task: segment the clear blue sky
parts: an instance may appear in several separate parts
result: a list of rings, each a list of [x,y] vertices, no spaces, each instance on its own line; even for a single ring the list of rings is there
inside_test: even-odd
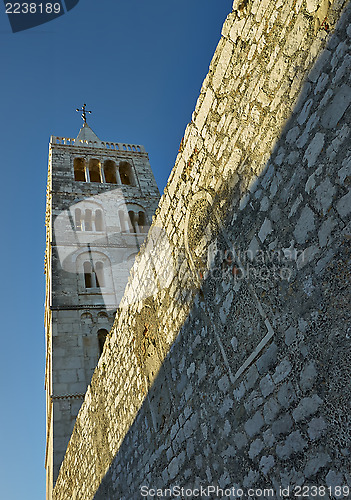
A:
[[[151,164],[161,193],[172,168],[185,127],[190,120],[200,88],[219,38],[222,24],[230,9],[233,0],[81,0],[75,8],[60,18],[28,31],[12,34],[2,2],[0,6],[1,74],[0,82],[1,92],[0,138],[1,144],[1,209],[2,219],[1,270],[2,284],[1,289],[2,327],[0,377],[1,404],[0,419],[0,500],[40,500],[45,498],[44,452],[45,448],[44,339],[43,321],[45,232],[44,227],[48,144],[50,135],[76,137],[82,121],[75,109],[85,102],[94,113],[88,123],[102,140],[143,144],[149,153]]]

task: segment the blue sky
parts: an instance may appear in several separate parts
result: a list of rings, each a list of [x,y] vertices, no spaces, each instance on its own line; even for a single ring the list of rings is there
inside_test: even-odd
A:
[[[43,322],[45,233],[44,229],[48,142],[51,135],[76,137],[81,126],[80,115],[74,111],[85,102],[94,111],[87,122],[102,140],[143,144],[146,148],[161,194],[172,168],[185,127],[190,120],[200,88],[219,38],[223,21],[231,9],[231,0],[81,0],[75,8],[60,18],[28,31],[13,34],[2,4],[0,11],[0,75],[1,100],[0,131],[2,179],[1,211],[2,215],[2,242],[0,246],[2,269],[1,305],[2,309],[2,327],[0,377],[1,404],[0,419],[0,498],[6,500],[37,500],[45,498],[44,452],[45,448],[44,338]]]

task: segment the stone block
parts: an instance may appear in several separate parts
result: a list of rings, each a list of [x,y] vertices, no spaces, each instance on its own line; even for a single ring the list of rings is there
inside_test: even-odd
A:
[[[262,450],[264,446],[264,444],[261,439],[257,439],[252,442],[248,452],[249,457],[252,459],[254,459]]]
[[[292,428],[293,422],[289,414],[285,414],[275,421],[272,425],[272,432],[275,437],[277,437],[282,434],[288,434]]]
[[[240,401],[245,394],[246,390],[244,382],[240,382],[242,383],[238,387],[233,390],[233,394],[234,398],[238,401]]]
[[[325,256],[318,261],[315,267],[315,270],[316,274],[320,274],[325,268],[326,266],[330,261],[334,255],[334,250],[329,250]]]
[[[271,455],[267,456],[264,456],[261,458],[259,466],[262,473],[266,476],[270,470],[271,470],[275,463],[275,460],[273,456]]]
[[[244,488],[249,488],[253,486],[257,481],[259,477],[259,473],[256,471],[252,469],[249,469],[248,474],[244,477],[243,484]]]
[[[280,404],[278,403],[276,399],[272,397],[268,400],[264,406],[263,415],[264,415],[264,419],[267,424],[272,423],[275,419],[281,408]]]
[[[224,417],[232,408],[234,404],[234,402],[232,399],[228,398],[226,398],[221,405],[219,409],[219,413],[221,417]]]
[[[284,53],[288,56],[292,56],[297,50],[306,36],[306,32],[308,28],[309,23],[305,17],[300,13],[297,18],[296,22],[288,37],[285,45],[283,49]]]
[[[239,450],[246,446],[248,442],[246,435],[243,433],[239,432],[234,434],[234,441],[236,446]]]
[[[310,14],[316,11],[320,4],[320,1],[318,0],[306,0],[306,8],[307,10]]]
[[[317,453],[317,455],[310,459],[307,463],[304,470],[304,475],[308,478],[315,475],[319,470],[327,465],[331,460],[329,455],[325,453]]]
[[[285,359],[277,366],[277,367],[272,377],[275,384],[277,384],[284,380],[289,374],[292,370],[292,366],[289,360]]]
[[[345,112],[349,106],[351,102],[351,87],[345,84],[343,84],[338,90],[333,99],[331,103],[328,107],[324,114],[321,122],[323,126],[328,129],[334,129],[343,116]]]
[[[189,459],[193,456],[195,449],[194,442],[195,441],[191,438],[187,440],[186,446],[186,450],[188,459]]]
[[[296,341],[296,330],[294,327],[290,327],[286,330],[285,335],[285,341],[286,345],[290,346],[292,344]]]
[[[261,375],[265,374],[269,369],[272,365],[273,366],[276,362],[277,347],[276,344],[272,343],[260,357],[257,361],[256,364],[258,371]]]
[[[342,166],[343,164],[342,168],[339,169],[338,174],[339,183],[342,185],[343,185],[346,179],[350,176],[351,176],[351,158],[347,158],[343,161]]]
[[[230,481],[230,476],[228,471],[225,471],[220,477],[218,483],[220,487],[220,488],[224,488],[228,485],[230,484],[231,480]]]
[[[302,109],[297,118],[297,123],[298,121],[299,125],[303,125],[307,119],[309,115],[311,108],[313,104],[313,99],[308,99],[305,103]]]
[[[285,408],[289,408],[293,403],[296,399],[296,394],[291,382],[287,382],[282,385],[278,392],[277,397],[280,404]]]
[[[263,243],[268,235],[273,231],[272,224],[270,220],[266,218],[263,223],[258,234],[258,237],[261,241]]]
[[[295,421],[298,422],[302,421],[306,419],[315,413],[319,408],[323,402],[321,398],[315,394],[311,397],[306,397],[301,400],[299,404],[293,412],[292,414]]]
[[[299,431],[295,431],[288,436],[284,442],[284,444],[278,444],[276,447],[276,452],[279,458],[284,459],[289,458],[292,454],[301,452],[307,447],[307,443],[302,437]]]
[[[310,168],[314,165],[324,145],[325,138],[325,134],[318,132],[317,132],[307,148],[305,153],[304,156],[304,160],[307,160],[308,166]]]
[[[273,434],[271,429],[267,429],[267,430],[263,432],[263,439],[266,446],[270,448],[273,446],[276,440]]]
[[[270,202],[267,196],[263,197],[260,204],[260,211],[262,211],[264,212],[268,210],[270,203]]]
[[[200,131],[203,127],[203,125],[204,125],[211,107],[214,100],[214,94],[212,90],[213,89],[207,88],[205,96],[198,113],[195,120],[195,124]]]
[[[184,434],[186,439],[190,438],[195,432],[197,427],[198,418],[197,414],[193,414],[190,418],[190,419],[185,422],[184,427]]]
[[[81,381],[83,382],[68,383],[68,394],[85,394],[87,386],[85,381]]]
[[[308,206],[304,206],[302,210],[299,218],[296,225],[293,233],[298,243],[305,243],[308,238],[308,233],[315,230],[315,214]]]
[[[267,189],[270,184],[271,181],[275,171],[274,167],[271,163],[264,174],[263,181],[262,179],[261,185],[263,189]]]
[[[276,88],[278,84],[282,79],[284,75],[288,68],[288,63],[285,57],[284,56],[280,56],[274,66],[272,70],[269,78],[268,85],[269,89],[272,91]]]
[[[311,245],[303,250],[303,251],[299,256],[297,260],[297,269],[299,270],[314,260],[315,256],[319,253],[319,248],[315,245]]]
[[[275,386],[270,375],[267,375],[261,380],[260,384],[260,388],[263,396],[266,397],[274,391]]]
[[[310,422],[308,426],[308,434],[311,440],[315,440],[319,438],[324,432],[327,428],[327,425],[325,421],[322,417],[318,417],[320,418],[313,418]]]
[[[179,462],[178,457],[174,457],[168,466],[167,472],[168,472],[169,477],[171,480],[175,478],[179,471]]]
[[[73,383],[78,382],[78,380],[77,371],[73,369],[65,369],[58,371],[57,376],[59,382],[62,383],[66,383],[70,384]]]
[[[245,423],[244,427],[247,434],[251,437],[252,437],[258,433],[264,424],[264,421],[261,412],[257,411],[254,416]]]
[[[246,409],[248,413],[250,413],[256,410],[259,406],[263,404],[264,400],[261,396],[257,391],[252,391],[247,398],[244,404],[245,408]]]
[[[305,392],[313,387],[315,381],[317,377],[317,373],[314,362],[309,362],[303,369],[300,375],[300,385],[301,389]]]
[[[319,210],[325,215],[328,211],[332,203],[333,198],[336,192],[336,188],[330,182],[329,178],[327,178],[316,188],[315,193],[316,198],[314,204],[318,211]]]
[[[244,383],[247,389],[249,390],[253,388],[255,384],[259,377],[257,369],[255,365],[252,365],[248,370],[244,380]]]
[[[332,216],[327,219],[327,220],[323,222],[318,232],[318,236],[319,244],[322,248],[323,247],[331,243],[332,239],[331,240],[330,236],[334,228],[336,227],[337,223],[333,217]]]
[[[229,34],[230,39],[235,43],[237,39],[240,35],[242,31],[246,21],[246,19],[244,18],[240,20],[239,19],[234,22]]]
[[[336,206],[337,210],[339,214],[342,218],[345,218],[350,214],[351,210],[351,190],[349,190],[348,193],[343,196],[338,202]]]
[[[223,45],[221,53],[216,65],[216,68],[213,75],[212,80],[212,86],[215,91],[218,89],[222,82],[222,80],[229,64],[233,51],[233,43],[228,40]]]

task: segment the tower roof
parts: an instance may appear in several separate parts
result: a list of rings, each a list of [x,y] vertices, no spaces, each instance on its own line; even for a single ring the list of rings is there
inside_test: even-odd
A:
[[[82,127],[76,139],[78,141],[89,141],[101,143],[102,142],[96,135],[86,122],[84,122]]]

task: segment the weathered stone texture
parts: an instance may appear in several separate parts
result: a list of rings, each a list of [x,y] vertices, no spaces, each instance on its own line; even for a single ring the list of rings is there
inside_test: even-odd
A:
[[[350,7],[346,8],[337,24],[345,2],[248,0],[235,1],[202,88],[191,122],[187,127],[176,162],[155,217],[148,238],[132,270],[120,310],[82,406],[54,492],[54,499],[139,499],[141,485],[154,488],[205,486],[209,484],[247,488],[268,485],[275,488],[306,484],[342,486],[349,482],[350,424],[347,418],[350,402],[350,310],[349,273],[350,243],[350,166],[351,162],[349,101],[350,73],[345,67],[350,59]]]

